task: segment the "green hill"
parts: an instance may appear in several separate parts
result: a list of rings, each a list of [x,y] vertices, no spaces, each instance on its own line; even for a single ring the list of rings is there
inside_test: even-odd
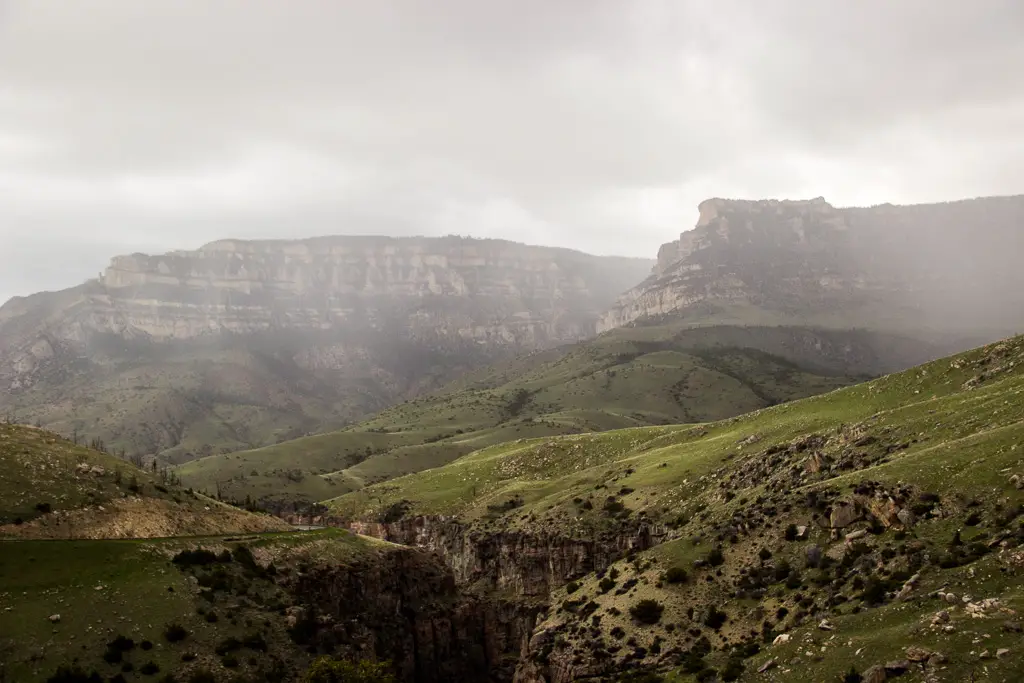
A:
[[[289,680],[315,657],[296,644],[285,609],[292,615],[301,614],[301,602],[295,594],[296,568],[319,566],[387,565],[390,556],[406,552],[396,546],[338,530],[320,532],[134,541],[25,541],[4,543],[0,558],[0,681],[91,680],[236,681],[267,682]],[[65,678],[51,678],[63,667]],[[72,677],[77,668],[82,678]]]
[[[24,425],[0,424],[0,537],[31,538],[83,538],[146,537],[246,531],[280,530],[288,527],[282,521],[268,516],[247,513],[181,487],[166,471],[141,469],[112,455],[76,444],[48,431]]]
[[[616,330],[583,343],[521,357],[462,376],[440,392],[393,407],[353,427],[253,450],[207,457],[182,465],[177,471],[186,485],[239,500],[249,497],[279,503],[320,501],[373,483],[444,464],[480,448],[514,439],[595,432],[639,426],[702,422],[734,416],[771,405],[827,391],[940,355],[935,348],[910,339],[861,331],[831,331],[792,327],[765,328],[716,327],[688,329],[680,322]]]
[[[445,525],[461,525],[476,544],[520,533],[536,548],[551,547],[552,537],[595,543],[611,560],[564,571],[565,584],[551,595],[549,614],[534,632],[528,656],[533,673],[563,680],[601,677],[633,668],[652,669],[672,680],[712,680],[711,668],[724,680],[839,681],[852,669],[869,681],[909,673],[912,681],[1015,680],[1024,665],[1019,613],[1024,607],[1024,479],[1024,336],[820,396],[757,410],[741,417],[687,426],[658,426],[589,434],[516,440],[477,451],[447,465],[349,493],[329,502],[333,514],[343,520],[385,520],[384,535],[400,534],[419,515],[444,515]],[[614,540],[653,538],[644,552],[620,552]]]

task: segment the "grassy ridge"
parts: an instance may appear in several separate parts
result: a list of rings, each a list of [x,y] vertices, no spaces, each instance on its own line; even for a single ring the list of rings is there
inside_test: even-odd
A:
[[[1012,680],[1024,664],[1017,616],[1024,607],[1024,485],[1024,338],[1016,338],[852,387],[722,421],[697,425],[636,428],[596,434],[518,440],[477,451],[443,467],[403,477],[338,497],[329,506],[343,518],[376,519],[387,513],[450,515],[481,532],[516,530],[541,537],[593,538],[600,533],[634,534],[639,526],[660,530],[657,546],[572,581],[552,596],[553,607],[530,654],[533,664],[583,677],[636,665],[661,671],[667,680],[688,681],[728,671],[744,680],[792,681],[841,680],[845,673],[908,658],[907,647],[942,655],[909,667],[928,680]],[[659,609],[649,623],[632,612],[646,599]]]
[[[247,513],[180,487],[162,471],[144,470],[111,455],[76,444],[50,432],[25,425],[0,424],[0,537],[37,538],[65,538],[145,537],[219,532],[285,529],[284,522],[267,516]]]
[[[336,529],[316,532],[134,541],[0,541],[0,673],[0,681],[44,681],[60,666],[81,665],[85,672],[98,671],[106,681],[119,673],[131,680],[156,680],[173,672],[182,682],[200,668],[214,673],[220,681],[246,672],[252,681],[275,680],[270,672],[275,659],[285,658],[290,671],[309,659],[290,642],[284,616],[276,613],[274,604],[288,599],[268,581],[249,578],[249,589],[231,602],[216,597],[170,560],[178,552],[203,546],[216,552],[233,551],[244,545],[266,562],[276,561],[281,567],[304,560],[337,564],[387,551],[388,545]],[[121,655],[105,661],[108,645],[119,635],[135,642]],[[231,638],[254,645],[226,653],[215,652]],[[171,624],[182,628],[181,638],[166,635]],[[245,568],[238,561],[225,565],[231,574]],[[154,664],[160,676],[142,671],[147,664]],[[257,669],[271,678],[257,678]],[[257,634],[263,642],[247,640]]]
[[[185,483],[210,492],[218,487],[232,499],[272,497],[320,501],[371,484],[440,465],[478,449],[515,439],[587,433],[640,426],[706,422],[846,386],[907,359],[909,350],[883,357],[882,346],[897,348],[907,340],[864,333],[765,328],[753,329],[725,328],[686,330],[678,324],[616,331],[573,347],[526,356],[459,377],[442,392],[395,406],[351,428],[255,450],[209,457],[181,466],[178,471]],[[927,346],[912,353],[927,354]]]

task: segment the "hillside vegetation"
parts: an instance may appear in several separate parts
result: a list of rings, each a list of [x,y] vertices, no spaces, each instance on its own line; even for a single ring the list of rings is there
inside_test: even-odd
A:
[[[255,450],[208,457],[184,465],[177,470],[185,484],[238,501],[250,497],[266,501],[305,502],[321,500],[401,475],[439,466],[478,449],[514,439],[595,432],[639,426],[702,422],[720,419],[852,384],[867,377],[935,357],[935,348],[910,340],[881,334],[788,328],[751,328],[725,327],[690,329],[680,322],[617,330],[585,343],[521,357],[467,374],[436,394],[401,404],[355,426]]]
[[[24,425],[0,424],[0,537],[31,538],[129,538],[286,529],[287,525],[272,517],[245,512],[183,488],[165,471],[139,468],[107,453],[77,445],[51,432]]]
[[[336,529],[320,532],[134,541],[28,541],[3,543],[0,564],[0,680],[21,682],[134,680],[275,682],[290,680],[314,658],[294,628],[303,609],[294,589],[300,568],[380,564],[403,549]]]
[[[914,681],[1015,680],[1024,665],[1024,642],[1019,614],[1024,604],[1024,338],[1020,337],[820,396],[754,411],[741,417],[689,426],[658,426],[589,434],[516,440],[477,451],[447,465],[342,495],[329,504],[340,519],[384,520],[396,526],[417,515],[443,515],[481,534],[519,532],[534,538],[650,537],[654,546],[576,577],[552,596],[552,608],[531,642],[529,658],[534,671],[564,681],[637,668],[653,670],[671,680],[880,681],[908,673]]]

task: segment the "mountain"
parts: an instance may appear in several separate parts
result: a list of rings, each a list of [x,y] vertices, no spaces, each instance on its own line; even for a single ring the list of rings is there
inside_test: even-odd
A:
[[[516,667],[515,682],[564,683],[571,681],[886,681],[904,674],[916,681],[1015,680],[1022,666],[1020,610],[1024,608],[1024,474],[1020,451],[1024,438],[1024,337],[1017,337],[851,387],[712,423],[635,428],[602,433],[516,440],[477,451],[443,466],[339,496],[317,522],[346,525],[365,534],[427,550],[444,559],[463,591],[541,607]]]
[[[287,529],[287,525],[277,518],[245,512],[183,488],[165,470],[143,469],[106,453],[76,444],[50,432],[29,426],[0,423],[0,538],[39,539],[139,538],[218,533],[269,531]]]
[[[468,238],[329,237],[289,241],[216,241],[193,251],[115,257],[101,277],[70,289],[13,299],[0,308],[0,410],[23,422],[35,421],[66,434],[101,439],[110,447],[130,453],[159,454],[170,461],[264,445],[338,426],[441,385],[460,373],[520,351],[539,349],[592,336],[599,311],[651,269],[648,260],[590,256],[576,251]]]
[[[932,339],[971,335],[976,340],[990,340],[1019,332],[1024,308],[1024,270],[1017,265],[1017,255],[1024,251],[1024,195],[911,206],[882,205],[868,208],[834,208],[822,198],[803,201],[709,199],[700,204],[697,226],[661,247],[654,270],[646,280],[621,296],[599,321],[599,331],[640,323],[668,314],[685,317],[691,324],[794,324],[843,328],[864,327]]]
[[[281,513],[377,482],[441,465],[480,448],[514,439],[722,419],[786,401],[828,391],[941,356],[942,348],[911,339],[883,333],[789,327],[705,327],[692,329],[672,323],[617,330],[577,344],[529,354],[469,372],[437,392],[399,404],[353,426],[253,450],[203,457],[175,469],[186,485],[234,500],[254,499]]]

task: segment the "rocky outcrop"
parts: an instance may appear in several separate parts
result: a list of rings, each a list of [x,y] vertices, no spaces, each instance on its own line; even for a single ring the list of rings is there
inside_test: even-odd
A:
[[[467,595],[458,588],[450,570],[423,553],[412,549],[391,551],[346,565],[316,565],[284,582],[298,603],[290,610],[301,640],[322,650],[340,652],[356,658],[390,659],[400,680],[427,683],[453,681],[511,681],[521,653],[535,625],[540,606],[531,602]]]
[[[631,550],[642,551],[661,543],[667,537],[667,529],[660,525],[638,522],[620,531],[597,534],[591,538],[571,538],[550,534],[540,534],[515,531],[492,531],[475,529],[456,520],[433,516],[416,516],[391,523],[355,522],[348,525],[353,531],[393,542],[422,548],[437,553],[451,569],[459,585],[483,586],[519,596],[547,597],[552,590],[575,578],[604,569]]]
[[[666,315],[682,316],[698,326],[708,321],[747,324],[809,324],[921,332],[922,328],[952,333],[985,331],[988,337],[1014,333],[1022,320],[1007,318],[1007,310],[1022,311],[1024,277],[1010,255],[1024,249],[1024,196],[978,199],[943,204],[836,209],[822,198],[802,201],[710,199],[700,204],[697,226],[661,248],[652,274],[641,284],[626,293],[599,319],[599,332]]]

